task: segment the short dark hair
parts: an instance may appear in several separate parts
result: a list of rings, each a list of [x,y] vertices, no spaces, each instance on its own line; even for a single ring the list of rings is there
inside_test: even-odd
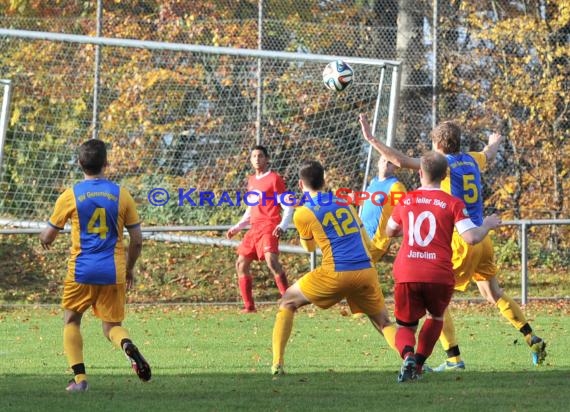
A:
[[[421,158],[421,168],[427,179],[433,182],[441,181],[446,178],[447,174],[448,166],[448,162],[445,156],[441,154],[434,151],[431,151],[424,154]]]
[[[103,141],[96,139],[90,139],[82,144],[79,148],[79,163],[84,173],[88,175],[96,175],[100,173],[102,169],[107,163],[107,152],[105,143]]]
[[[432,142],[438,145],[445,154],[451,154],[458,153],[460,150],[461,128],[455,123],[451,121],[447,121],[439,124],[432,130],[430,134]]]
[[[313,160],[305,162],[300,168],[299,171],[299,177],[303,182],[306,185],[312,190],[318,190],[323,188],[325,183],[324,176],[324,167],[317,161]]]
[[[269,155],[268,151],[266,147],[261,145],[257,145],[253,147],[251,151],[252,152],[256,150],[262,151],[263,152],[265,157],[269,157]]]

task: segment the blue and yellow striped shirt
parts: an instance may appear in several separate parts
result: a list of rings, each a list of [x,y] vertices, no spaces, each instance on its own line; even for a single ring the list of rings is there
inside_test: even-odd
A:
[[[486,164],[486,155],[481,152],[470,152],[450,155],[446,155],[448,161],[449,169],[447,177],[441,182],[441,189],[464,201],[471,219],[477,226],[481,226],[483,221],[483,205],[481,175],[480,170],[485,168]]]
[[[302,239],[309,240],[313,239],[322,252],[322,267],[337,272],[359,270],[373,267],[372,266],[367,246],[368,238],[356,211],[351,205],[341,206],[336,203],[345,201],[332,196],[332,202],[318,202],[318,198],[314,197],[312,202],[307,202],[302,206],[296,209],[294,216],[294,223]]]
[[[51,226],[59,230],[63,229],[67,221],[71,219],[71,236],[72,244],[68,267],[67,279],[86,284],[111,284],[126,283],[126,259],[125,248],[123,244],[123,228],[135,227],[140,224],[134,201],[127,190],[112,182],[104,179],[89,179],[76,184],[73,188],[65,190],[57,200],[54,211],[48,222]]]

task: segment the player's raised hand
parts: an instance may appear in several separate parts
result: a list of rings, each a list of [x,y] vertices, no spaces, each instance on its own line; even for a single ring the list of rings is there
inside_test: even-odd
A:
[[[488,145],[496,145],[500,144],[503,138],[499,133],[493,132],[495,133],[491,133],[488,138]]]
[[[488,143],[484,149],[483,148],[483,152],[486,156],[488,161],[494,160],[497,155],[502,139],[502,136],[498,133],[491,133],[488,138]]]
[[[375,139],[372,133],[370,125],[367,119],[365,114],[361,113],[359,115],[359,123],[360,123],[363,135],[366,141],[371,142],[375,141]]]

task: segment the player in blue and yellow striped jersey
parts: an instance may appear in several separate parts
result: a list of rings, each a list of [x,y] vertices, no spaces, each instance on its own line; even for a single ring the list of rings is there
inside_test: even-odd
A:
[[[141,380],[148,381],[151,377],[150,367],[130,338],[128,332],[122,325],[125,309],[126,289],[134,284],[134,265],[142,250],[142,236],[139,219],[134,201],[127,190],[106,179],[104,174],[107,163],[107,154],[104,142],[93,138],[79,147],[79,164],[84,173],[85,180],[64,191],[57,200],[47,226],[40,235],[42,246],[48,250],[67,222],[71,221],[71,247],[62,300],[64,315],[63,347],[68,362],[74,373],[74,378],[65,389],[72,392],[84,391],[88,389],[83,353],[83,341],[80,328],[83,313],[91,306],[95,315],[101,319],[104,335],[129,357],[131,365]],[[123,228],[128,230],[130,241],[127,253],[123,242]]]
[[[397,167],[380,155],[377,165],[378,167],[378,175],[372,179],[366,190],[370,197],[363,204],[361,214],[361,219],[372,244],[370,252],[373,262],[378,262],[387,252],[390,246],[391,238],[386,235],[386,225],[398,200],[405,195],[406,191],[405,187],[394,174]]]
[[[285,347],[291,333],[295,311],[302,306],[312,303],[321,308],[326,309],[346,298],[351,310],[366,313],[375,327],[385,338],[391,347],[395,349],[395,327],[389,319],[377,273],[373,266],[368,249],[370,241],[354,208],[335,198],[320,195],[325,185],[324,170],[321,164],[312,160],[301,167],[299,173],[301,190],[305,193],[303,205],[297,208],[294,215],[294,222],[300,236],[302,246],[308,251],[314,251],[318,245],[322,252],[322,262],[321,266],[303,276],[293,285],[287,289],[282,299],[273,329],[273,355],[272,374],[278,375],[283,373]]]
[[[522,333],[531,350],[533,364],[537,365],[542,363],[546,356],[546,343],[539,337],[534,334],[519,305],[500,288],[496,275],[497,271],[495,263],[493,246],[489,234],[480,244],[469,246],[455,231],[452,240],[453,256],[452,260],[456,281],[455,290],[464,291],[472,280],[476,282],[482,296],[489,302],[496,305],[503,316],[518,330]],[[442,189],[463,200],[473,222],[480,226],[483,219],[483,203],[480,170],[496,157],[502,137],[498,134],[494,133],[489,136],[489,140],[482,152],[469,152],[465,153],[460,151],[461,131],[458,125],[452,122],[442,122],[431,131],[431,137],[434,150],[446,156],[449,168],[447,177],[442,183]],[[440,371],[458,369],[464,369],[465,365],[461,358],[452,318],[447,310],[440,340],[447,354],[447,361],[433,370]],[[414,169],[420,169],[420,159],[411,157],[376,140],[373,136],[366,118],[362,113],[359,118],[365,139],[387,159],[399,166]]]

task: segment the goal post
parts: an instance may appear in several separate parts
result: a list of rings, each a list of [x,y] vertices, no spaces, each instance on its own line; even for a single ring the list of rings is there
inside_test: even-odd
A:
[[[2,89],[2,102],[0,110],[0,176],[2,169],[2,162],[4,150],[4,146],[6,138],[7,130],[9,122],[12,87],[12,82],[8,79],[0,79],[0,85]]]
[[[367,113],[378,138],[390,141],[396,129],[400,74],[400,62],[388,60],[217,47],[0,29],[0,60],[14,86],[10,126],[6,135],[1,177],[0,221],[45,221],[61,191],[82,177],[77,165],[76,147],[92,136],[94,118],[98,119],[98,137],[109,144],[109,178],[123,184],[133,193],[145,226],[185,226],[230,224],[243,213],[244,205],[237,207],[239,192],[245,192],[247,175],[253,172],[248,158],[250,150],[259,140],[270,151],[271,167],[284,177],[289,190],[296,191],[297,170],[303,160],[314,157],[324,164],[331,189],[343,187],[359,190],[370,168],[369,148],[359,132],[358,113]],[[322,83],[322,70],[327,63],[337,59],[345,60],[354,68],[354,83],[342,92],[329,91]],[[97,96],[98,107],[93,108],[95,45],[100,48]],[[168,202],[159,206],[155,201],[168,198]]]

